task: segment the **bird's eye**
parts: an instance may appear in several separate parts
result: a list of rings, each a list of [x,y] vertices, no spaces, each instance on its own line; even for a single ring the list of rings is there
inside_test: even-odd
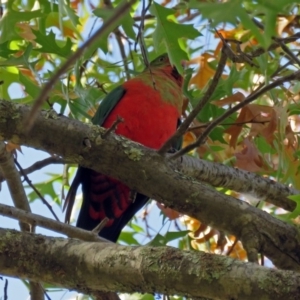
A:
[[[162,62],[166,59],[163,57],[162,57],[160,58],[160,62]]]

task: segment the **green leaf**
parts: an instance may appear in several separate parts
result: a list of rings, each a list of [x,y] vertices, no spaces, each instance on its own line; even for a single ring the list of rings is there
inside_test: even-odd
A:
[[[156,17],[157,21],[157,25],[154,32],[153,36],[154,46],[157,52],[168,52],[169,57],[172,64],[174,64],[180,73],[183,73],[183,69],[181,63],[183,59],[188,59],[186,52],[181,49],[179,38],[195,39],[201,34],[191,25],[186,25],[175,23],[176,19],[174,15],[176,11],[160,5],[154,2],[150,8],[150,12]]]
[[[35,188],[45,197],[46,195],[50,196],[51,199],[57,203],[61,201],[58,201],[58,197],[56,192],[54,188],[54,180],[56,179],[52,179],[50,180],[45,182],[39,183],[34,184]],[[40,195],[37,195],[35,191],[33,191],[27,194],[27,196],[30,203],[35,201],[36,199],[40,199],[39,196]],[[25,188],[30,188],[29,186],[25,186]]]
[[[118,240],[119,242],[121,241],[129,245],[140,245],[140,244],[133,236],[137,233],[135,232],[122,231],[120,235]]]
[[[147,244],[149,246],[164,246],[165,244],[165,239],[163,235],[162,237],[162,235],[158,233],[152,240],[152,241]]]
[[[73,45],[70,39],[68,37],[64,46],[63,47],[59,47],[55,38],[55,35],[51,29],[50,33],[48,35],[44,35],[39,31],[32,30],[34,35],[36,36],[36,37],[35,41],[41,45],[43,47],[35,49],[36,51],[44,53],[49,53],[56,54],[60,56],[65,58],[69,57],[72,53],[71,47]]]
[[[12,50],[9,48],[10,42],[11,41],[7,41],[1,44],[0,45],[0,56],[6,58],[10,57],[8,56],[15,53],[19,51],[15,50]]]
[[[20,72],[19,75],[20,82],[24,85],[26,93],[27,93],[34,99],[38,97],[40,93],[41,88],[35,84],[29,78],[25,76]]]
[[[29,63],[29,59],[32,48],[33,47],[32,44],[29,44],[22,55],[18,57],[12,56],[5,60],[1,61],[0,62],[0,66],[27,66],[25,67],[30,68],[32,67],[36,64],[38,60],[37,60],[33,62]]]
[[[122,18],[120,21],[121,22],[117,25],[121,25],[123,28],[128,37],[129,37],[134,40],[136,39],[136,34],[134,30],[133,31],[134,21],[132,17],[131,18],[130,12],[127,12]],[[113,13],[113,10],[111,9],[98,8],[97,10],[96,8],[93,12],[96,16],[103,19],[104,21],[110,18]]]
[[[162,236],[162,235],[158,233],[152,240],[150,243],[147,244],[150,246],[163,246],[167,244],[169,242],[183,237],[187,235],[190,231],[186,230],[188,231],[183,231],[167,232],[165,236]]]
[[[10,41],[16,39],[24,39],[19,36],[15,30],[15,27],[16,23],[25,21],[29,21],[32,19],[36,18],[40,18],[46,16],[41,10],[37,10],[26,12],[20,12],[9,9],[2,19],[0,25],[0,29],[1,33],[0,38],[0,42],[1,44],[7,41]]]
[[[185,230],[183,231],[173,231],[175,232],[170,231],[166,233],[165,238],[165,242],[167,243],[173,240],[175,240],[186,236],[190,231],[189,230]]]
[[[1,68],[0,66],[0,81],[2,81],[3,82],[0,87],[0,98],[7,100],[11,99],[10,94],[9,96],[8,90],[9,86],[14,82],[19,82],[19,72],[17,68],[13,67]]]
[[[288,198],[296,202],[297,205],[293,212],[290,213],[290,218],[293,219],[299,216],[300,214],[300,195],[292,195],[288,196]]]
[[[264,47],[268,47],[269,40],[266,41],[264,36],[260,31],[256,25],[252,20],[248,13],[243,6],[243,1],[237,0],[230,0],[226,2],[220,3],[207,3],[199,2],[196,0],[191,0],[190,5],[191,8],[197,8],[200,10],[203,17],[212,20],[212,26],[215,27],[221,23],[227,22],[236,26],[239,18],[245,28],[250,30],[256,38],[260,44]]]

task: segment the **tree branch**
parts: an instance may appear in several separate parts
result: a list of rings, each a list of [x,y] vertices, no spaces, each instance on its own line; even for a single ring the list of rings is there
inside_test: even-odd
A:
[[[67,237],[80,239],[84,241],[103,242],[111,242],[107,240],[98,236],[98,234],[91,231],[87,231],[83,229],[72,226],[68,224],[56,221],[42,216],[37,214],[32,213],[16,208],[2,204],[0,204],[0,215],[1,215],[24,222],[33,226],[39,226],[67,236]]]
[[[204,252],[184,251],[170,247],[133,247],[104,243],[83,242],[75,239],[52,238],[41,235],[36,235],[8,230],[0,229],[0,271],[7,276],[16,276],[33,280],[41,280],[55,285],[77,290],[86,294],[100,290],[126,292],[131,293],[135,291],[173,295],[183,295],[189,297],[205,297],[213,299],[288,299],[296,299],[299,295],[300,275],[296,272],[271,269],[233,259],[229,257],[209,254]],[[247,281],[247,289],[243,288]]]
[[[207,183],[215,187],[223,187],[240,193],[249,194],[257,198],[285,209],[285,210],[292,211],[296,208],[296,202],[288,198],[289,195],[295,195],[300,194],[300,191],[265,177],[243,170],[237,168],[233,168],[219,163],[216,163],[200,159],[196,159],[190,156],[183,156],[182,159],[178,159],[174,162],[173,169],[176,169],[186,175]]]
[[[144,147],[125,138],[112,133],[104,139],[102,137],[106,130],[98,126],[83,124],[78,121],[61,116],[50,116],[44,110],[39,114],[34,127],[30,135],[23,132],[23,120],[28,116],[30,108],[23,105],[16,105],[8,101],[0,101],[0,136],[17,144],[23,144],[35,148],[51,152],[87,167],[122,181],[132,189],[146,195],[163,203],[167,206],[197,219],[220,230],[232,233],[250,249],[254,247],[271,259],[276,266],[287,269],[300,270],[300,234],[295,227],[278,220],[266,213],[242,201],[220,193],[191,177],[188,177],[176,170],[173,170],[170,162],[155,151]],[[87,138],[91,141],[91,147],[86,147],[83,142]],[[51,136],[51,141],[49,144],[49,136]]]
[[[4,142],[0,142],[0,168],[2,173],[6,179],[9,190],[13,201],[15,206],[20,209],[24,211],[30,212],[31,211],[27,197],[23,186],[18,172],[15,166],[13,156],[11,152],[6,151],[6,146]],[[32,300],[44,300],[44,291],[41,285],[38,281],[36,282],[30,282],[30,292]],[[28,226],[28,223],[19,222],[20,227],[22,231],[34,232],[34,226]]]

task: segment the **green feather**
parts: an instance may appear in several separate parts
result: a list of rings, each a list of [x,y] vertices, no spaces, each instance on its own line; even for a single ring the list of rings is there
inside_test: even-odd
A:
[[[117,104],[127,91],[122,87],[124,86],[118,86],[113,90],[103,99],[94,116],[92,119],[93,124],[101,126],[104,122],[105,120],[112,110]]]

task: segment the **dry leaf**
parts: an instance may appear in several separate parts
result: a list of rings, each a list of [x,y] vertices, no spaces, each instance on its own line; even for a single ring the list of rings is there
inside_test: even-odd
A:
[[[295,152],[298,140],[297,142],[297,137],[293,131],[290,125],[291,124],[288,124],[285,129],[285,135],[286,141],[285,145],[286,144],[288,148],[291,147]]]
[[[263,161],[262,157],[253,142],[252,142],[247,138],[243,140],[244,147],[241,152],[239,152],[235,153],[236,159],[237,159],[236,163],[236,167],[252,172],[258,172],[262,170],[263,165]]]
[[[217,100],[211,101],[211,103],[219,107],[221,107],[232,104],[234,103],[243,101],[245,98],[244,94],[240,92],[238,92],[230,96],[224,98],[220,100]]]
[[[274,108],[267,106],[255,104],[249,104],[241,109],[240,113],[234,124],[225,130],[225,133],[227,133],[231,136],[230,141],[230,146],[235,148],[237,141],[238,137],[246,123],[251,123],[251,126],[249,136],[254,137],[258,135],[262,135],[271,145],[274,138],[274,133],[277,128],[277,114]]]

